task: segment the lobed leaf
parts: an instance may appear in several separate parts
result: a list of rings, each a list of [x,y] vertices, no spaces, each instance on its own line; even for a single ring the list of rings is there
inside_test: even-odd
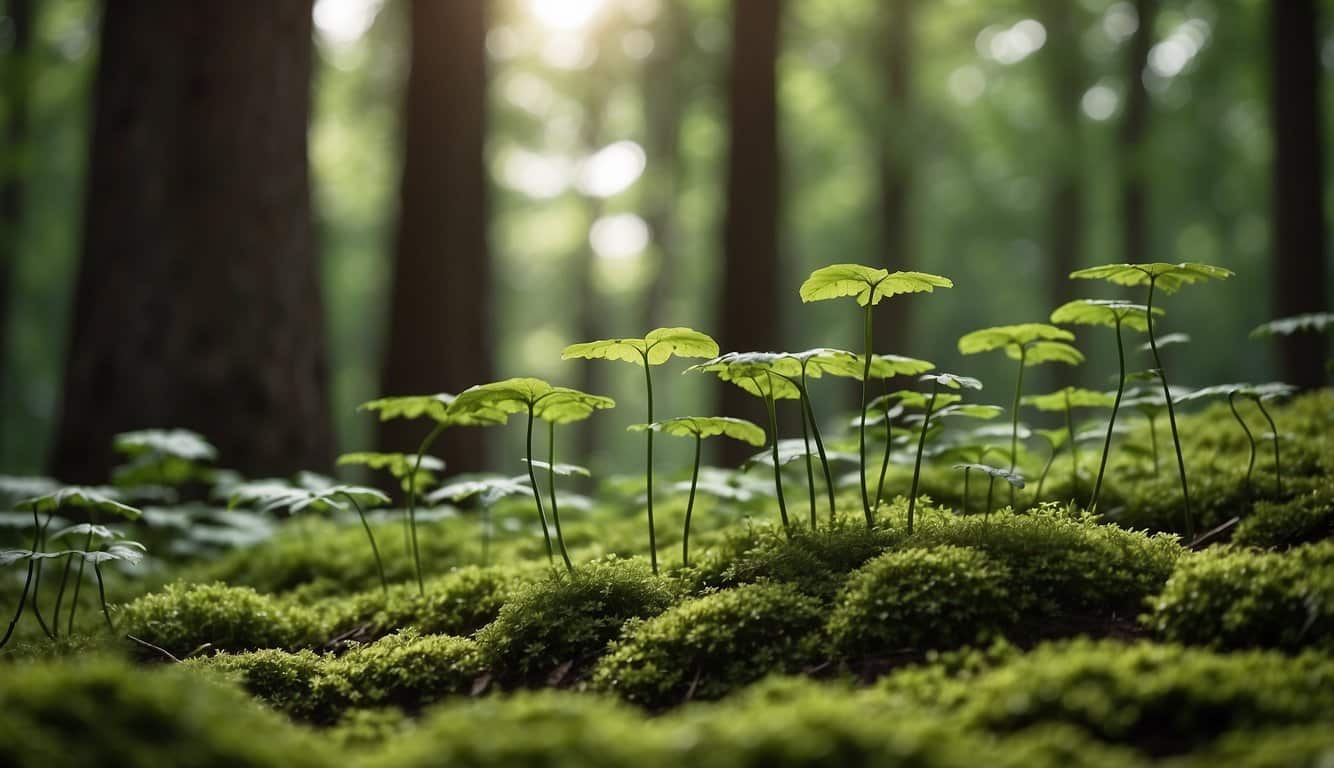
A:
[[[747,420],[733,417],[679,417],[650,424],[632,424],[628,429],[632,431],[640,431],[651,430],[674,436],[705,438],[719,436],[725,436],[757,447],[764,445],[767,439],[765,431],[757,425]]]
[[[592,477],[591,471],[587,468],[579,465],[558,462],[554,465],[546,461],[535,459],[531,460],[524,458],[520,460],[529,464],[535,469],[552,472],[558,476],[565,477],[573,476]]]
[[[1079,299],[1066,303],[1052,312],[1050,319],[1051,323],[1068,324],[1097,325],[1114,328],[1119,323],[1124,328],[1144,332],[1148,330],[1148,310],[1146,306],[1121,300]],[[1162,316],[1166,312],[1160,307],[1155,307],[1153,312],[1155,316]]]
[[[1067,330],[1052,325],[1041,323],[1025,323],[1013,325],[996,326],[977,330],[964,335],[958,340],[958,350],[964,354],[974,354],[1004,348],[1009,352],[1011,347],[1015,348],[1012,357],[1018,359],[1018,349],[1040,341],[1074,341],[1074,334]]]
[[[138,519],[141,515],[141,510],[118,502],[106,490],[87,487],[69,486],[47,494],[19,502],[18,506],[27,509],[34,509],[39,513],[53,512],[66,508],[77,508],[110,515],[128,520]]]
[[[534,417],[557,424],[567,424],[588,418],[596,410],[615,408],[615,402],[611,398],[590,394],[564,387],[557,387],[538,398],[533,408]]]
[[[1002,468],[980,463],[955,463],[953,469],[965,469],[982,472],[994,478],[1004,480],[1016,488],[1021,489],[1025,487],[1025,480],[1022,474]]]
[[[1023,397],[1021,401],[1023,405],[1029,405],[1043,411],[1056,412],[1063,412],[1067,407],[1067,400],[1069,408],[1088,407],[1111,407],[1116,400],[1113,394],[1076,387],[1065,387],[1057,391],[1041,395],[1028,395]]]
[[[687,327],[665,327],[652,330],[643,338],[606,339],[569,345],[562,351],[562,359],[576,358],[618,360],[643,366],[646,358],[649,365],[662,365],[672,357],[709,358],[717,356],[719,352],[716,342],[708,335]]]
[[[1334,313],[1328,312],[1316,312],[1297,315],[1273,320],[1256,327],[1250,334],[1251,338],[1256,338],[1277,335],[1285,336],[1300,332],[1318,332],[1322,333],[1334,326]]]
[[[191,461],[214,461],[217,457],[217,449],[198,433],[184,429],[163,430],[159,429],[149,429],[119,433],[113,439],[113,449],[127,456],[136,456],[149,453]]]
[[[1118,285],[1133,286],[1148,285],[1152,280],[1157,288],[1168,294],[1175,293],[1181,286],[1210,279],[1225,279],[1234,275],[1232,271],[1225,268],[1194,262],[1173,263],[1154,263],[1130,264],[1125,263],[1104,265],[1083,269],[1070,273],[1071,279],[1101,279]]]
[[[803,303],[852,296],[862,306],[878,304],[883,298],[903,293],[922,292],[932,292],[936,287],[947,288],[954,286],[951,280],[929,273],[903,271],[891,273],[884,269],[855,264],[837,264],[814,270],[799,290]]]

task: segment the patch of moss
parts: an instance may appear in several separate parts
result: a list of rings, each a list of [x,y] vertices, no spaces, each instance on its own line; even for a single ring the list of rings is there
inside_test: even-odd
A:
[[[828,620],[827,632],[836,655],[846,659],[881,658],[901,651],[950,648],[976,641],[1013,623],[1019,617],[1007,594],[1008,568],[976,550],[944,545],[933,549],[907,549],[878,556],[850,577]]]
[[[193,584],[177,583],[167,586],[164,590],[143,596],[120,608],[118,619],[120,630],[161,648],[179,658],[183,658],[202,648],[214,651],[241,651],[268,648],[296,649],[316,646],[325,640],[326,631],[317,614],[310,610],[257,592],[252,589],[221,584]]]
[[[815,654],[813,633],[818,631],[823,619],[820,601],[801,594],[789,585],[761,584],[737,587],[681,603],[653,618],[627,624],[619,641],[614,642],[595,670],[593,683],[596,688],[615,693],[632,702],[655,708],[673,705],[687,699],[713,699],[773,672],[795,672]]]
[[[335,758],[310,734],[267,712],[236,690],[208,681],[183,669],[135,667],[121,661],[94,659],[17,665],[4,669],[0,682],[0,764],[17,768],[48,768],[56,765],[149,768],[215,768],[328,766]]]
[[[520,587],[502,607],[496,620],[478,632],[476,637],[488,666],[506,683],[543,682],[543,678],[567,663],[566,671],[584,667],[617,636],[627,620],[652,617],[666,610],[678,598],[675,588],[668,580],[653,576],[643,561],[608,559],[581,564],[574,574],[552,571],[548,578]]]
[[[1160,594],[1152,600],[1150,612],[1143,620],[1157,637],[1171,641],[1225,649],[1262,647],[1293,651],[1308,647],[1334,648],[1334,540],[1294,548],[1283,554],[1220,547],[1186,557]]]
[[[1230,768],[1322,768],[1334,764],[1334,730],[1328,721],[1316,724],[1250,731],[1242,731],[1226,735],[1207,748],[1167,763],[1171,768],[1212,768],[1226,765]]]
[[[1237,525],[1232,542],[1241,546],[1279,549],[1327,539],[1334,533],[1334,484],[1327,476],[1285,501],[1258,501],[1248,516]]]

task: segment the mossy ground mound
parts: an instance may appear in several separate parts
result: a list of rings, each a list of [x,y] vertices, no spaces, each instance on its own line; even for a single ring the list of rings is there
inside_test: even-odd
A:
[[[234,587],[221,584],[192,584],[178,583],[129,603],[117,613],[122,632],[166,651],[179,659],[200,651],[241,651],[270,648],[300,649],[321,645],[327,639],[325,626],[319,615],[305,607],[288,603],[244,587]]]

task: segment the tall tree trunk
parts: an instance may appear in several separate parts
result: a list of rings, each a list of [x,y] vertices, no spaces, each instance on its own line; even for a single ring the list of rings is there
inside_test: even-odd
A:
[[[274,474],[328,466],[333,452],[321,300],[310,205],[307,141],[312,62],[311,0],[157,0],[105,0],[81,262],[54,469],[63,478],[84,482],[105,479],[111,435],[125,429],[176,426],[198,429],[216,442],[224,462],[245,472]]]
[[[1285,0],[1271,4],[1271,89],[1274,149],[1273,207],[1275,247],[1275,315],[1284,316],[1325,310],[1327,274],[1326,235],[1323,214],[1323,150],[1321,141],[1320,72],[1316,43],[1317,13],[1314,0]],[[1306,387],[1319,387],[1324,381],[1325,340],[1322,335],[1308,333],[1279,338],[1283,375],[1288,382]]]
[[[487,238],[487,186],[484,163],[486,68],[485,40],[487,28],[484,3],[414,0],[411,6],[411,55],[404,114],[405,140],[391,312],[381,388],[388,395],[456,392],[493,378],[492,346],[489,334],[492,283]],[[484,429],[456,429],[444,435],[432,452],[445,459],[451,471],[478,471],[485,467]],[[414,451],[430,426],[398,421],[381,424],[380,445],[388,451]]]
[[[891,271],[912,269],[910,211],[913,181],[911,153],[913,135],[912,102],[912,41],[914,0],[891,0],[888,11],[882,14],[884,25],[882,36],[883,72],[887,107],[886,126],[881,138],[881,153],[879,158],[883,260],[881,265]],[[907,354],[910,331],[910,311],[913,299],[909,294],[878,306],[873,318],[877,351]]]
[[[729,142],[723,246],[724,264],[720,300],[721,312],[720,343],[726,351],[767,351],[777,347],[778,236],[779,172],[776,89],[776,62],[779,40],[779,20],[783,4],[778,0],[734,0],[733,37],[729,93]],[[765,417],[760,401],[730,384],[723,386],[722,413],[764,423]],[[736,441],[724,441],[723,460],[733,464],[747,455],[745,446]]]
[[[3,143],[4,155],[11,159],[0,170],[0,399],[4,396],[7,379],[10,283],[13,267],[17,259],[24,208],[25,190],[30,167],[29,124],[30,85],[33,73],[32,58],[33,0],[9,0],[5,7],[12,26],[12,42],[9,50],[0,60],[0,78],[3,82],[4,105],[7,116],[4,126]]]
[[[1150,261],[1148,194],[1146,178],[1148,168],[1147,145],[1150,102],[1144,79],[1144,73],[1153,40],[1153,29],[1157,11],[1157,0],[1134,0],[1138,24],[1131,38],[1126,63],[1126,96],[1125,109],[1120,127],[1122,232],[1122,262],[1129,263]]]

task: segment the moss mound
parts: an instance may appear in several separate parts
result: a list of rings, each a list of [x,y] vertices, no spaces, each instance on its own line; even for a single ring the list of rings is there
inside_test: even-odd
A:
[[[1320,482],[1312,483],[1308,489],[1303,489],[1286,501],[1260,501],[1255,504],[1250,514],[1236,527],[1232,543],[1244,546],[1281,549],[1329,538],[1334,532],[1334,483],[1323,477]]]
[[[789,585],[761,584],[738,587],[681,603],[654,618],[628,624],[622,636],[600,662],[594,673],[594,686],[648,707],[664,707],[690,699],[714,699],[772,672],[794,672],[814,655],[813,633],[819,629],[823,618],[820,601],[803,595]]]
[[[517,587],[536,578],[544,570],[537,566],[482,567],[466,566],[425,582],[425,595],[420,594],[415,583],[391,585],[387,598],[381,588],[365,591],[346,598],[330,598],[317,607],[330,611],[334,618],[330,621],[336,635],[349,635],[356,639],[372,639],[400,629],[413,628],[424,634],[470,635],[496,618],[503,604]]]
[[[294,649],[315,646],[325,641],[324,625],[313,611],[256,592],[252,589],[218,584],[197,584],[175,583],[161,591],[141,597],[119,609],[120,630],[182,658],[202,648],[218,651],[240,651],[268,648]]]
[[[140,669],[118,661],[102,659],[73,662],[28,664],[6,668],[0,678],[0,763],[15,768],[47,768],[60,765],[141,768],[211,768],[328,766],[334,759],[314,737],[262,708],[237,691],[210,682],[182,669]]]
[[[1225,548],[1212,549],[1186,558],[1160,594],[1152,601],[1150,614],[1143,619],[1157,637],[1170,641],[1209,646],[1217,649],[1270,648],[1293,651],[1308,647],[1334,648],[1334,540],[1292,549],[1284,554]]]

